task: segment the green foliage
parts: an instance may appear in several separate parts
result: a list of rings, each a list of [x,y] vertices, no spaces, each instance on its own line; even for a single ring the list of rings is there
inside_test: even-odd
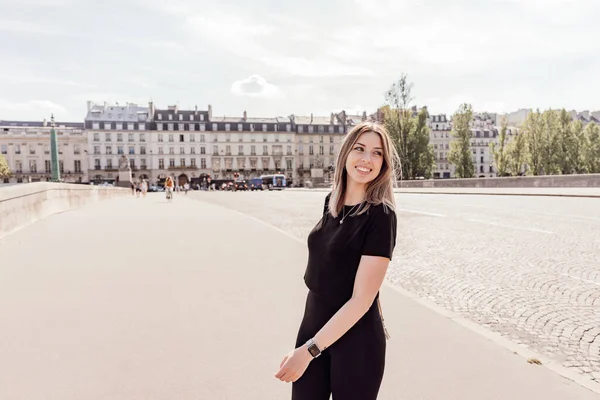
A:
[[[392,84],[391,88],[385,94],[386,105],[383,109],[384,115],[384,123],[396,147],[400,160],[400,170],[398,174],[401,179],[414,179],[420,177],[430,178],[435,164],[433,148],[429,143],[429,129],[427,125],[427,109],[421,109],[417,114],[410,106],[412,99],[411,95],[412,85],[405,74],[402,74],[400,80]]]
[[[6,178],[10,176],[11,176],[11,172],[9,168],[8,164],[4,156],[2,155],[0,155],[0,178]]]
[[[452,133],[453,139],[450,144],[450,151],[448,155],[448,160],[455,166],[456,176],[459,178],[472,178],[475,173],[475,168],[472,155],[470,143],[472,134],[470,128],[470,124],[473,118],[473,111],[471,105],[467,104],[462,104],[457,112],[452,117],[453,124]]]
[[[491,142],[489,146],[490,148],[490,152],[493,157],[493,163],[496,167],[498,176],[506,176],[508,172],[508,167],[509,155],[508,153],[509,149],[507,145],[507,130],[508,128],[506,119],[503,119],[500,133],[499,137],[498,144]]]

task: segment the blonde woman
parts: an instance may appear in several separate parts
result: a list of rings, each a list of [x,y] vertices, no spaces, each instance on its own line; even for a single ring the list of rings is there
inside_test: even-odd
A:
[[[346,136],[337,159],[332,192],[326,196],[322,217],[308,236],[309,257],[304,279],[309,290],[304,314],[297,337],[295,349],[285,356],[275,377],[286,382],[292,382],[292,400],[328,400],[332,393],[335,400],[376,400],[384,373],[387,335],[379,307],[379,291],[395,248],[397,223],[393,191],[397,155],[387,131],[379,124],[363,123],[354,127]]]

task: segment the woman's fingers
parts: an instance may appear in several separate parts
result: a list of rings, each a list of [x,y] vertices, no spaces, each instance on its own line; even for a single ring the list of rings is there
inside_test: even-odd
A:
[[[286,361],[287,361],[288,357],[289,356],[285,356],[280,364],[280,369]]]

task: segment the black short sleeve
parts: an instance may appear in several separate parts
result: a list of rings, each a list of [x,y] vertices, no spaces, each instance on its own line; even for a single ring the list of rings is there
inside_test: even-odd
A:
[[[389,208],[384,211],[384,205],[372,206],[369,211],[370,216],[365,234],[365,240],[362,255],[386,257],[391,260],[393,252],[395,247],[397,230],[397,218],[395,212]]]

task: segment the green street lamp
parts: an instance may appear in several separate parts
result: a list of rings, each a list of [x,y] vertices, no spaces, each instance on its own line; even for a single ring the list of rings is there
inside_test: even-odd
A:
[[[51,120],[51,133],[50,137],[51,143],[51,167],[52,175],[51,182],[60,182],[60,175],[58,155],[58,149],[57,136],[55,130],[55,126],[54,117],[52,113]]]

